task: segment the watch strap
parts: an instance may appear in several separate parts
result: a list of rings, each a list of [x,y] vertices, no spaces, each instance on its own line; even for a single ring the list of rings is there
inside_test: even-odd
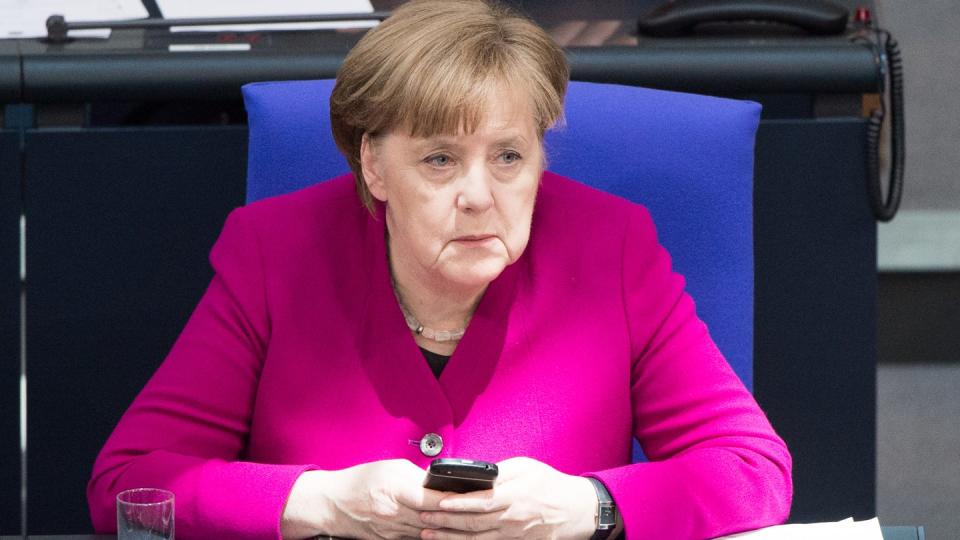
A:
[[[592,477],[587,477],[595,489],[598,499],[598,503],[596,515],[596,529],[590,540],[605,540],[610,537],[616,527],[617,522],[616,509],[615,503],[603,483],[597,479]]]

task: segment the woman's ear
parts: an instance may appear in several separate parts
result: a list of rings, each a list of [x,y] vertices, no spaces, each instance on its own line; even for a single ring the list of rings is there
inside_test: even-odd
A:
[[[386,191],[379,165],[378,160],[376,144],[373,139],[368,133],[364,133],[361,140],[360,161],[364,181],[369,191],[373,197],[382,202],[387,202]]]

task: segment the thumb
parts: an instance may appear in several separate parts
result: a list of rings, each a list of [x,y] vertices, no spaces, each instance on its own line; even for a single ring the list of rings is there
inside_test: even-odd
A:
[[[449,494],[425,488],[420,485],[411,485],[406,487],[398,494],[397,499],[399,503],[410,508],[417,510],[435,511],[440,509],[439,502]]]
[[[498,475],[495,486],[512,480],[523,475],[529,468],[530,459],[521,457],[513,457],[497,463],[498,471]]]

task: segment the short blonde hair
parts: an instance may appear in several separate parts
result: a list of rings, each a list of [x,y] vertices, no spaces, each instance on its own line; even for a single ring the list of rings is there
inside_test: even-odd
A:
[[[347,56],[339,72],[329,103],[333,136],[356,178],[358,194],[364,205],[372,211],[373,199],[364,181],[360,161],[362,135],[374,136],[401,127],[420,137],[442,134],[471,133],[482,119],[487,95],[493,85],[503,85],[518,96],[527,98],[540,136],[562,118],[564,97],[569,77],[569,67],[562,50],[545,31],[528,19],[503,6],[483,0],[414,0],[398,8],[388,19],[365,35]]]

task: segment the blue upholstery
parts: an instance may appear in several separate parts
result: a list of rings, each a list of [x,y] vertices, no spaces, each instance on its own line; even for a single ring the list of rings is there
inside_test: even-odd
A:
[[[662,242],[673,256],[675,269],[687,277],[688,288],[720,349],[749,389],[752,385],[753,324],[752,182],[754,139],[761,109],[756,103],[614,85],[574,82],[570,85],[566,106],[566,126],[549,132],[546,143],[550,170],[641,203],[652,212]],[[243,88],[250,128],[247,202],[294,190],[349,170],[332,140],[327,106],[333,80],[250,83]]]

